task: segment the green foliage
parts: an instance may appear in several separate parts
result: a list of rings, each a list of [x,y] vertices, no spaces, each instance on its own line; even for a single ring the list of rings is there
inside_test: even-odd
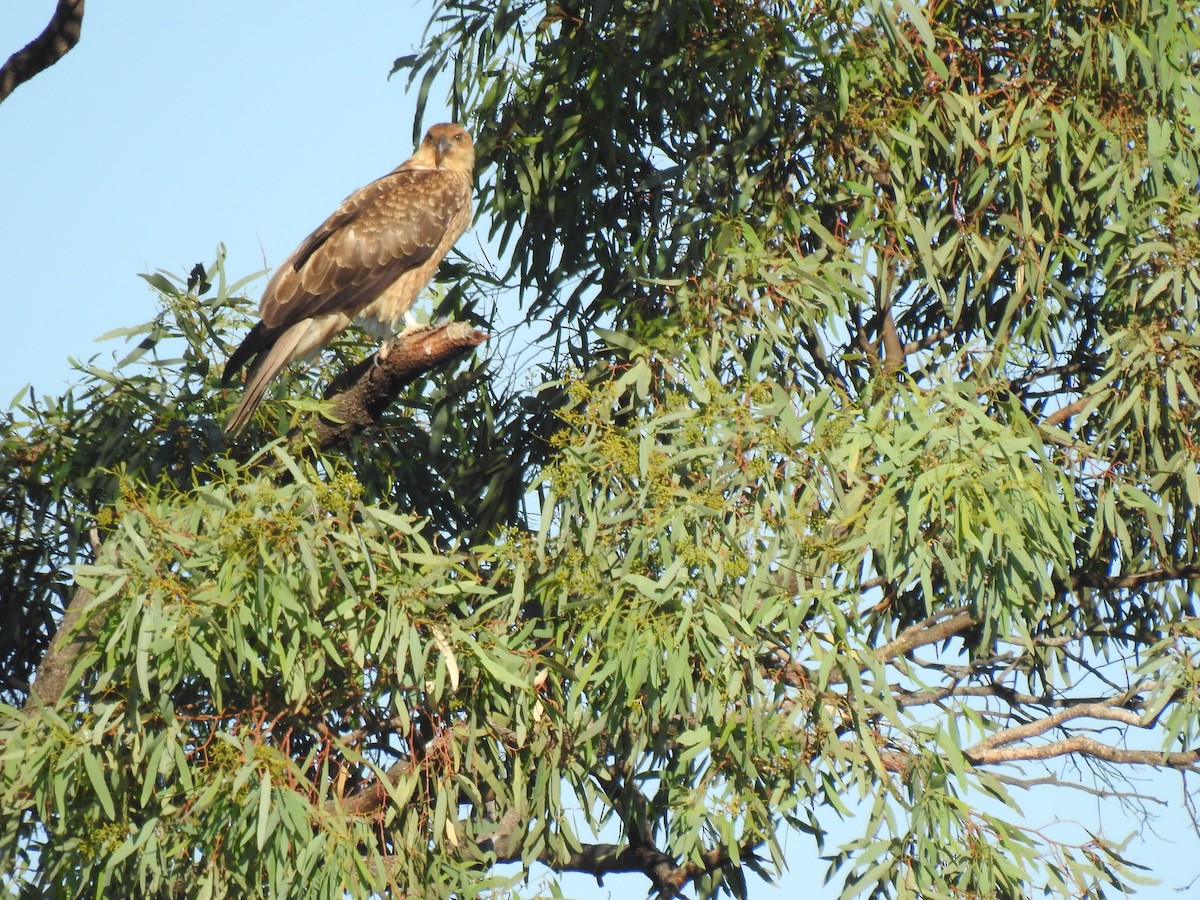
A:
[[[456,261],[444,308],[477,319],[492,290],[519,294],[539,356],[533,384],[525,355],[433,375],[408,391],[382,429],[324,453],[273,442],[360,348],[348,343],[282,386],[241,443],[222,447],[217,426],[227,406],[213,372],[246,306],[218,263],[188,285],[151,275],[165,307],[113,372],[93,367],[62,400],[28,399],[4,426],[4,577],[9,700],[20,700],[74,580],[91,591],[73,698],[54,709],[4,707],[0,779],[0,860],[39,895],[472,896],[510,890],[541,863],[558,872],[643,871],[659,894],[747,895],[751,872],[771,879],[787,864],[783,836],[808,834],[845,897],[1100,896],[1138,884],[1135,858],[1095,833],[1064,838],[1027,829],[1016,791],[1043,777],[1108,791],[1133,764],[1196,770],[1200,657],[1192,588],[1200,574],[1198,251],[1197,12],[1193,3],[711,2],[563,3],[445,0],[421,54],[402,60],[423,98],[452,70],[451,100],[481,139],[481,212],[510,268],[496,275]],[[862,835],[833,844],[830,823],[846,816]]]
[[[58,399],[29,393],[27,399],[0,417],[0,442],[5,476],[0,483],[0,529],[7,536],[0,554],[0,587],[9,602],[4,605],[5,627],[0,630],[0,659],[7,678],[1,689],[6,700],[21,697],[53,631],[52,618],[70,601],[71,566],[90,555],[100,533],[88,537],[119,493],[121,477],[182,487],[206,478],[205,468],[221,443],[216,420],[220,396],[210,361],[223,358],[225,351],[219,336],[244,323],[247,301],[238,293],[253,277],[228,285],[221,262],[222,249],[212,270],[216,285],[195,281],[189,286],[160,272],[144,277],[164,300],[162,312],[153,321],[106,335],[135,342],[110,371],[93,360],[77,366],[83,382]]]
[[[35,822],[47,828],[37,875],[68,894],[92,885],[120,896],[249,894],[329,896],[382,889],[390,878],[429,884],[431,893],[455,872],[431,854],[404,853],[405,867],[388,869],[381,860],[387,843],[377,828],[394,824],[340,812],[336,802],[384,766],[392,731],[411,732],[413,718],[451,734],[473,719],[496,720],[490,704],[521,705],[500,665],[513,659],[504,634],[473,637],[493,614],[489,602],[478,603],[475,621],[463,616],[462,596],[493,594],[454,555],[434,553],[411,518],[360,503],[358,483],[343,476],[324,483],[277,450],[296,480],[285,488],[223,464],[210,482],[185,494],[127,491],[112,512],[113,528],[96,563],[77,570],[77,579],[96,594],[89,614],[103,621],[84,658],[90,705],[78,713],[20,720],[12,710],[3,760],[8,799],[24,798],[6,819],[5,845],[27,847]],[[402,824],[406,851],[425,843],[457,798],[456,746],[443,740],[442,755],[394,782],[391,792],[401,810],[416,789],[440,795],[438,816],[424,808]],[[494,765],[501,746],[474,740],[464,751]],[[477,710],[450,700],[459,688],[486,705]],[[431,851],[453,832],[438,830]]]

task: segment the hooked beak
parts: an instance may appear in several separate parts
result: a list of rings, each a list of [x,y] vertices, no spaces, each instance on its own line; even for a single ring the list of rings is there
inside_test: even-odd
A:
[[[452,143],[450,139],[444,136],[438,138],[435,144],[435,153],[436,165],[440,168],[446,155],[451,151]]]

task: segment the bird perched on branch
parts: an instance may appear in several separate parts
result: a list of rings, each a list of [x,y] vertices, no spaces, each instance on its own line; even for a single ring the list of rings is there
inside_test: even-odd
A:
[[[326,221],[302,242],[270,279],[260,303],[260,319],[227,362],[221,383],[226,384],[249,362],[243,398],[224,429],[234,435],[245,427],[271,381],[288,362],[311,357],[352,324],[370,334],[387,339],[379,354],[384,358],[398,327],[439,264],[470,222],[474,151],[472,137],[461,125],[450,123],[431,127],[414,155],[391,172],[351,194]]]

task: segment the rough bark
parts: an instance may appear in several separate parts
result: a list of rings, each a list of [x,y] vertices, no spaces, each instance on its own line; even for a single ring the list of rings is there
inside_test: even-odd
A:
[[[333,418],[317,420],[313,425],[318,445],[324,449],[350,437],[374,425],[380,415],[395,399],[401,389],[428,371],[460,357],[487,339],[488,335],[462,322],[449,322],[398,337],[383,357],[376,354],[351,368],[334,380],[325,395],[334,402]]]

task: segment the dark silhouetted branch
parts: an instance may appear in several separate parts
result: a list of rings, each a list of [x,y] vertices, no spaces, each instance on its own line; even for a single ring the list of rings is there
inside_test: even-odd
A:
[[[609,874],[641,872],[648,877],[662,899],[680,897],[682,889],[698,877],[728,865],[732,859],[730,851],[722,846],[702,853],[699,860],[691,860],[680,864],[671,856],[649,844],[585,844],[565,858],[538,857],[539,861],[557,872],[570,871],[588,874],[598,878]],[[518,816],[505,816],[497,831],[490,836],[499,863],[520,861],[520,832],[522,825]],[[748,844],[740,848],[741,858],[753,858],[755,845]]]
[[[54,64],[75,46],[80,38],[84,7],[84,0],[60,0],[49,23],[40,35],[20,50],[12,54],[0,69],[0,103],[4,100],[20,85]]]
[[[1175,580],[1188,580],[1200,578],[1200,565],[1192,565],[1165,568],[1123,575],[1111,575],[1098,573],[1078,572],[1071,576],[1071,587],[1076,590],[1089,588],[1105,590],[1133,589],[1149,584]]]

